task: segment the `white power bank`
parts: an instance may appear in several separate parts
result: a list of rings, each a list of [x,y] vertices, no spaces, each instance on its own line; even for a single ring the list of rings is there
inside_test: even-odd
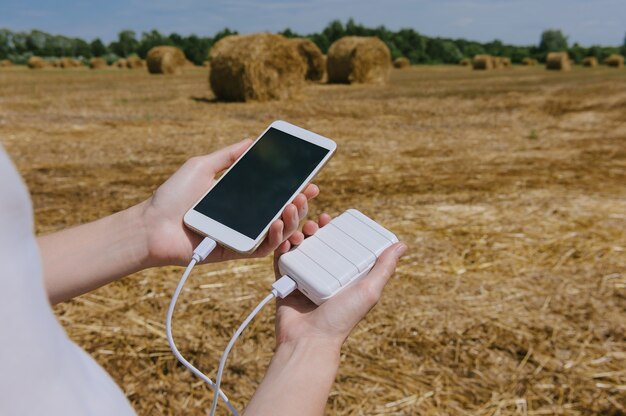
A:
[[[279,260],[279,269],[281,274],[287,275],[296,282],[298,290],[307,296],[310,300],[319,305],[335,295],[350,284],[368,273],[381,253],[387,248],[398,241],[395,235],[371,219],[355,209],[349,209],[322,228],[315,234],[307,239],[295,249],[281,256]]]

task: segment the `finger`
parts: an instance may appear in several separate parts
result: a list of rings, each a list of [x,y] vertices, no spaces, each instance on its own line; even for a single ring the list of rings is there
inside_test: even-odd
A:
[[[289,239],[285,241],[288,242],[293,246],[297,246],[301,244],[304,241],[305,237],[303,233],[299,231],[295,231],[289,238]]]
[[[215,173],[223,171],[229,167],[249,148],[253,141],[249,139],[244,139],[244,140],[219,150],[207,156],[209,164]]]
[[[318,196],[320,191],[318,186],[314,184],[309,184],[304,190],[302,193],[304,194],[307,200],[310,200]]]
[[[262,257],[270,253],[276,249],[283,241],[283,235],[284,223],[280,220],[276,220],[271,225],[267,236],[263,242],[256,251],[256,255]]]
[[[305,195],[301,193],[302,194],[299,194],[294,198],[293,205],[295,205],[297,209],[299,220],[305,218],[308,212],[308,206],[307,199]]]
[[[279,246],[276,250],[275,252],[279,254],[280,255],[284,254],[289,251],[292,245],[290,241],[291,240],[287,240],[282,243]]]
[[[282,217],[284,224],[283,234],[280,243],[285,240],[289,238],[297,229],[299,224],[299,220],[298,211],[294,204],[288,204],[283,212]],[[276,247],[279,245],[277,243]]]
[[[319,226],[318,225],[315,221],[309,220],[303,225],[302,230],[304,236],[308,237],[314,234],[319,230]]]
[[[361,283],[368,292],[370,293],[371,297],[377,300],[380,296],[384,287],[392,275],[396,268],[398,259],[403,255],[407,248],[407,246],[403,243],[399,242],[386,249],[381,255],[372,269]]]
[[[332,219],[332,217],[328,214],[326,213],[322,213],[319,218],[319,227],[323,227],[329,223]]]
[[[285,241],[274,251],[273,262],[273,266],[275,274],[276,279],[280,278],[280,273],[278,265],[278,261],[281,255],[287,252],[288,252],[291,247],[289,241]]]

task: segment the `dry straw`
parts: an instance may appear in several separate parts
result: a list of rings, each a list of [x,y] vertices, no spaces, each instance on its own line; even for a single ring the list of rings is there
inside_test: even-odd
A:
[[[107,62],[103,58],[95,57],[91,59],[89,63],[89,67],[92,69],[100,69],[107,68],[108,66]]]
[[[146,62],[137,56],[131,56],[126,59],[126,65],[128,69],[142,69],[146,67]]]
[[[594,56],[588,56],[583,59],[582,64],[585,67],[597,67],[598,65],[598,61],[596,57]]]
[[[178,48],[171,46],[157,46],[149,50],[146,59],[149,73],[154,74],[180,74],[186,61],[186,58],[183,52]]]
[[[617,54],[611,54],[610,56],[605,59],[604,64],[610,67],[621,68],[625,67],[624,66],[624,56]]]
[[[360,83],[383,84],[388,81],[391,67],[391,57],[389,49],[381,40],[376,37],[365,37],[350,36],[344,37],[333,43],[329,49],[327,62],[328,78],[329,82],[334,83]]]
[[[126,69],[127,67],[127,60],[124,58],[120,58],[114,63],[115,67],[122,69]]]
[[[475,55],[472,61],[472,66],[474,70],[489,70],[494,69],[494,61],[492,56],[484,54],[478,54],[480,55]]]
[[[218,99],[226,101],[264,101],[287,98],[299,89],[304,83],[307,66],[298,52],[295,44],[279,35],[264,33],[245,35],[235,35],[226,37],[217,42],[210,51],[210,74],[209,79],[212,90]]]
[[[42,69],[48,66],[48,62],[42,58],[37,56],[33,56],[29,58],[27,62],[27,66],[31,69]]]
[[[524,57],[526,58],[523,58],[522,63],[523,66],[535,66],[539,63],[538,62],[536,59],[528,57]]]
[[[393,62],[393,66],[398,69],[402,69],[405,68],[410,67],[411,64],[408,58],[404,57],[397,57]]]
[[[462,58],[458,63],[458,65],[462,66],[466,66],[468,67],[472,65],[472,61],[468,58]]]
[[[547,54],[546,63],[546,69],[551,70],[569,71],[571,68],[571,63],[568,56],[567,52],[551,52]]]
[[[65,57],[63,57],[56,61],[54,66],[57,67],[64,69],[77,68],[82,67],[83,63],[79,60],[71,58]]]
[[[320,81],[324,78],[326,71],[326,59],[317,45],[309,39],[301,38],[289,39],[295,46],[297,51],[307,66],[307,70],[305,75],[305,79],[311,81]]]
[[[8,59],[2,59],[4,60],[0,60],[0,67],[9,67],[13,65],[12,61],[11,61]]]

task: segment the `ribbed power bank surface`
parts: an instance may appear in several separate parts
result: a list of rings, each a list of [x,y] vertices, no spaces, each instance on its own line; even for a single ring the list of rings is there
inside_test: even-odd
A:
[[[281,256],[279,260],[279,269],[281,274],[290,276],[296,283],[299,290],[315,303],[319,305],[338,293],[344,288],[369,272],[379,255],[387,248],[398,241],[395,235],[371,219],[355,209],[349,209],[322,228],[315,234],[307,239],[295,249]]]

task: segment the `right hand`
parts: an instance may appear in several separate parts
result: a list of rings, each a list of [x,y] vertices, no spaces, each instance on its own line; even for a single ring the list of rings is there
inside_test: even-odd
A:
[[[353,329],[375,305],[381,297],[383,289],[395,270],[399,259],[408,248],[404,243],[400,242],[393,245],[383,252],[370,272],[365,276],[318,307],[304,295],[297,290],[286,298],[277,300],[276,325],[277,345],[294,343],[300,341],[321,341],[339,348]],[[322,214],[318,223],[309,220],[302,229],[305,236],[311,236],[319,229],[330,222],[330,216]],[[289,250],[290,246],[286,241],[275,252],[274,262],[276,276],[280,277],[278,270],[277,263],[280,256]]]

